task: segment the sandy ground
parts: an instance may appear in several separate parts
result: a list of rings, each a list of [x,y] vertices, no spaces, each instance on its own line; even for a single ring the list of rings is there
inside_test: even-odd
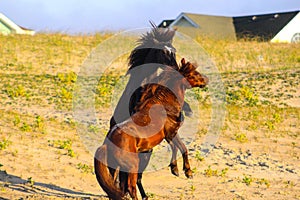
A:
[[[203,160],[197,156],[196,150],[200,143],[200,139],[193,141],[189,148],[191,165],[194,172],[194,179],[186,179],[182,170],[179,177],[174,177],[166,166],[153,172],[148,172],[144,174],[143,182],[150,199],[278,199],[300,199],[300,192],[299,145],[292,146],[293,138],[289,136],[265,138],[262,132],[253,131],[247,134],[249,141],[245,143],[240,143],[231,139],[230,134],[230,129],[224,131],[212,152]],[[86,149],[74,129],[63,124],[59,126],[55,125],[57,121],[47,123],[48,132],[45,136],[38,133],[19,133],[17,129],[1,127],[1,131],[12,131],[18,133],[11,135],[10,140],[14,142],[7,148],[1,151],[1,159],[0,186],[0,195],[2,199],[107,199],[105,194],[99,186],[92,171],[93,157]],[[67,138],[72,138],[72,148],[76,155],[72,157],[68,156],[66,150],[53,147],[49,141]],[[86,168],[79,166],[85,164]],[[178,165],[181,166],[181,158]]]
[[[194,172],[194,179],[186,179],[182,170],[179,177],[173,176],[166,165],[152,172],[145,172],[143,179],[145,189],[151,199],[254,199],[271,199],[275,200],[300,199],[300,180],[299,111],[286,111],[282,111],[281,120],[276,125],[272,131],[266,129],[264,123],[261,127],[249,129],[245,128],[256,123],[254,119],[250,119],[244,114],[257,109],[249,106],[249,111],[245,112],[228,106],[226,120],[219,139],[211,153],[205,158],[200,157],[197,150],[200,146],[203,134],[199,133],[196,138],[188,147],[191,165]],[[93,172],[93,154],[89,152],[76,131],[76,127],[72,120],[72,112],[66,112],[54,109],[51,105],[47,107],[37,104],[24,106],[20,98],[1,105],[0,114],[0,140],[3,147],[0,151],[0,199],[107,199],[106,195],[99,186]],[[29,125],[34,123],[36,114],[41,115],[44,119],[42,131],[34,126],[31,130],[22,130],[22,122],[27,121]],[[299,90],[297,89],[294,94],[295,98],[283,100],[295,109],[299,109]],[[234,137],[234,133],[245,132],[248,141],[237,141]],[[205,132],[209,114],[203,113],[202,131]],[[63,141],[72,141],[71,148],[63,148],[58,145]],[[100,120],[104,124],[108,123],[110,113],[100,113],[106,120]],[[16,116],[20,116],[21,121],[20,125],[15,125]],[[233,79],[245,80],[238,73]],[[195,127],[188,127],[185,132],[192,131]],[[10,141],[8,145],[4,145],[6,140]],[[264,116],[264,111],[260,111],[260,115]],[[185,133],[181,133],[181,137],[185,138]],[[181,166],[181,158],[178,165]]]

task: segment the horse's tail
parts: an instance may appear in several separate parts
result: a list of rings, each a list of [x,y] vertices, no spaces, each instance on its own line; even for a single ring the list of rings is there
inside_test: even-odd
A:
[[[120,189],[116,187],[114,183],[114,179],[111,175],[109,169],[107,165],[107,144],[106,146],[105,144],[98,148],[95,154],[94,161],[95,172],[98,182],[104,191],[108,194],[109,198],[111,198],[114,200],[121,200],[123,195],[123,194]]]

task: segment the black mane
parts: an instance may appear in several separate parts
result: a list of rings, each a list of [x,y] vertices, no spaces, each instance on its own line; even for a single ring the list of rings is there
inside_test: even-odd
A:
[[[145,64],[151,63],[155,63],[165,65],[172,66],[177,69],[178,67],[176,60],[175,49],[172,45],[173,38],[175,34],[175,30],[167,29],[162,29],[157,27],[151,22],[152,30],[143,35],[138,41],[138,45],[131,53],[129,57],[129,68],[128,73],[130,73],[130,70],[138,66]],[[166,49],[166,47],[170,48],[171,52]]]

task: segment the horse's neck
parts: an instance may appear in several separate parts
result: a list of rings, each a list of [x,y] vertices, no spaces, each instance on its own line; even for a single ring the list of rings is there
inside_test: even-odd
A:
[[[167,87],[173,92],[176,97],[177,100],[180,105],[180,107],[182,107],[184,102],[184,99],[186,88],[185,84],[186,80],[184,78],[180,77],[181,78],[170,79],[167,83]]]

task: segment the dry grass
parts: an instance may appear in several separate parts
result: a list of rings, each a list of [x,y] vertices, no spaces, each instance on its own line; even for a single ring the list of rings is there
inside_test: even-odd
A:
[[[207,127],[210,121],[211,105],[208,91],[196,91],[196,99],[201,102],[200,111],[201,124],[195,140],[189,146],[192,165],[195,173],[194,181],[171,177],[167,168],[145,177],[145,183],[151,199],[167,199],[171,196],[175,199],[211,199],[210,193],[214,192],[215,199],[256,199],[260,198],[285,199],[299,198],[299,158],[300,96],[299,92],[300,68],[300,44],[272,44],[267,42],[214,40],[207,38],[197,38],[198,42],[213,59],[221,74],[226,91],[227,105],[227,113],[225,123],[217,146],[210,157],[202,158],[198,150],[202,139],[207,132]],[[105,197],[94,195],[102,192],[94,177],[92,167],[92,157],[86,149],[76,131],[77,124],[73,118],[72,105],[74,87],[81,64],[93,48],[113,34],[78,35],[50,34],[45,33],[32,36],[13,35],[9,36],[0,36],[0,154],[0,196],[13,199],[27,197],[35,199],[56,198],[101,199]],[[96,108],[99,124],[89,126],[89,133],[106,133],[111,112],[111,99],[119,94],[113,93],[116,86],[122,88],[123,75],[126,64],[126,54],[116,60],[100,80],[95,92],[96,98]]]

